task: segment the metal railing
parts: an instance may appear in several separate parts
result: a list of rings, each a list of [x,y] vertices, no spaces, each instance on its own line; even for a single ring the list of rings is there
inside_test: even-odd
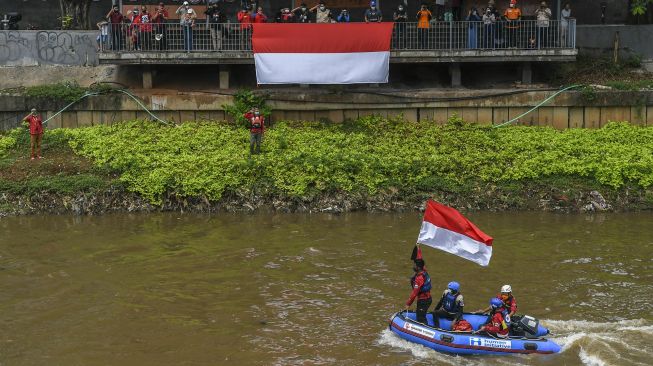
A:
[[[575,19],[565,21],[552,20],[545,22],[535,20],[510,22],[500,21],[491,23],[462,21],[458,22],[430,22],[426,28],[413,22],[395,23],[392,36],[392,50],[423,50],[427,51],[442,50],[454,50],[458,51],[516,49],[526,50],[549,49],[574,49],[576,45]],[[110,24],[102,36],[98,37],[100,49],[104,52],[226,52],[230,51],[251,52],[251,42],[252,30],[251,26],[234,23],[211,24],[199,23],[192,26],[183,26],[179,24],[165,23],[167,24]]]

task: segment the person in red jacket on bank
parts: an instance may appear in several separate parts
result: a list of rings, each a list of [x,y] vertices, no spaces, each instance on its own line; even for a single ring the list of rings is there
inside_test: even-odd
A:
[[[495,297],[490,300],[490,319],[488,323],[479,328],[477,332],[473,332],[476,333],[485,332],[495,337],[504,338],[508,337],[509,333],[509,328],[505,321],[504,317],[499,309],[503,306],[503,301]]]
[[[31,160],[34,160],[36,158],[41,159],[41,146],[42,138],[44,131],[41,117],[37,114],[37,110],[33,108],[29,114],[22,120],[29,123],[30,136],[31,152]]]
[[[416,251],[417,255],[414,261],[415,264],[413,269],[415,274],[411,279],[411,283],[412,291],[404,309],[407,311],[417,297],[416,312],[416,321],[428,325],[426,315],[429,308],[432,302],[430,291],[432,286],[430,277],[425,268],[425,264],[421,254],[421,249],[418,247]]]
[[[260,154],[261,150],[261,146],[262,138],[264,132],[265,126],[265,118],[260,112],[258,108],[254,108],[251,110],[244,114],[244,116],[247,120],[250,131],[250,154]]]

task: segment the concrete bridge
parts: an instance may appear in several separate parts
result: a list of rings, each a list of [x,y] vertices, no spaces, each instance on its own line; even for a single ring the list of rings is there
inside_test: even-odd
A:
[[[451,78],[451,86],[461,86],[461,63],[509,63],[517,65],[522,83],[529,85],[532,81],[532,63],[575,61],[577,54],[575,21],[571,20],[566,24],[551,20],[544,33],[535,21],[521,21],[517,28],[509,28],[505,22],[499,22],[489,26],[479,22],[441,22],[433,24],[425,31],[418,29],[416,23],[395,23],[392,41],[390,63],[418,63],[447,64]],[[143,88],[152,88],[152,72],[156,65],[177,65],[200,64],[218,65],[220,88],[229,88],[230,65],[255,63],[251,47],[251,31],[241,29],[240,24],[226,23],[216,25],[198,24],[192,29],[190,40],[182,27],[177,24],[168,24],[148,32],[136,31],[128,25],[114,26],[110,35],[102,45],[103,51],[98,54],[99,64],[134,65],[143,65]]]

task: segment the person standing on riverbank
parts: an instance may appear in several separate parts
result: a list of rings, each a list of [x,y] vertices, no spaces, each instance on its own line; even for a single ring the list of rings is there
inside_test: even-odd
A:
[[[256,154],[260,154],[261,150],[261,144],[265,126],[265,120],[264,116],[260,114],[259,108],[253,108],[250,112],[245,113],[244,117],[248,120],[249,124],[250,134],[250,155]]]
[[[29,114],[22,120],[29,123],[30,136],[31,156],[31,160],[34,160],[36,158],[41,159],[41,145],[43,133],[44,131],[41,117],[37,114],[37,110],[33,108]]]

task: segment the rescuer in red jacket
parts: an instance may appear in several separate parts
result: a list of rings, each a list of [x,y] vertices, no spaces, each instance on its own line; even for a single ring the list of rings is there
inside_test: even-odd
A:
[[[508,337],[509,333],[509,328],[505,321],[501,311],[498,310],[503,306],[503,301],[495,297],[490,300],[490,318],[489,322],[480,328],[477,332],[485,332],[493,336],[504,338]]]
[[[407,311],[417,297],[416,310],[416,321],[427,325],[426,313],[432,302],[430,291],[432,286],[430,277],[425,268],[424,260],[422,258],[413,260],[415,264],[413,269],[415,274],[411,279],[411,283],[412,291],[408,300],[406,303],[406,309]]]
[[[261,150],[261,144],[265,126],[265,118],[256,107],[251,110],[243,115],[247,119],[250,132],[250,154],[260,154]]]

